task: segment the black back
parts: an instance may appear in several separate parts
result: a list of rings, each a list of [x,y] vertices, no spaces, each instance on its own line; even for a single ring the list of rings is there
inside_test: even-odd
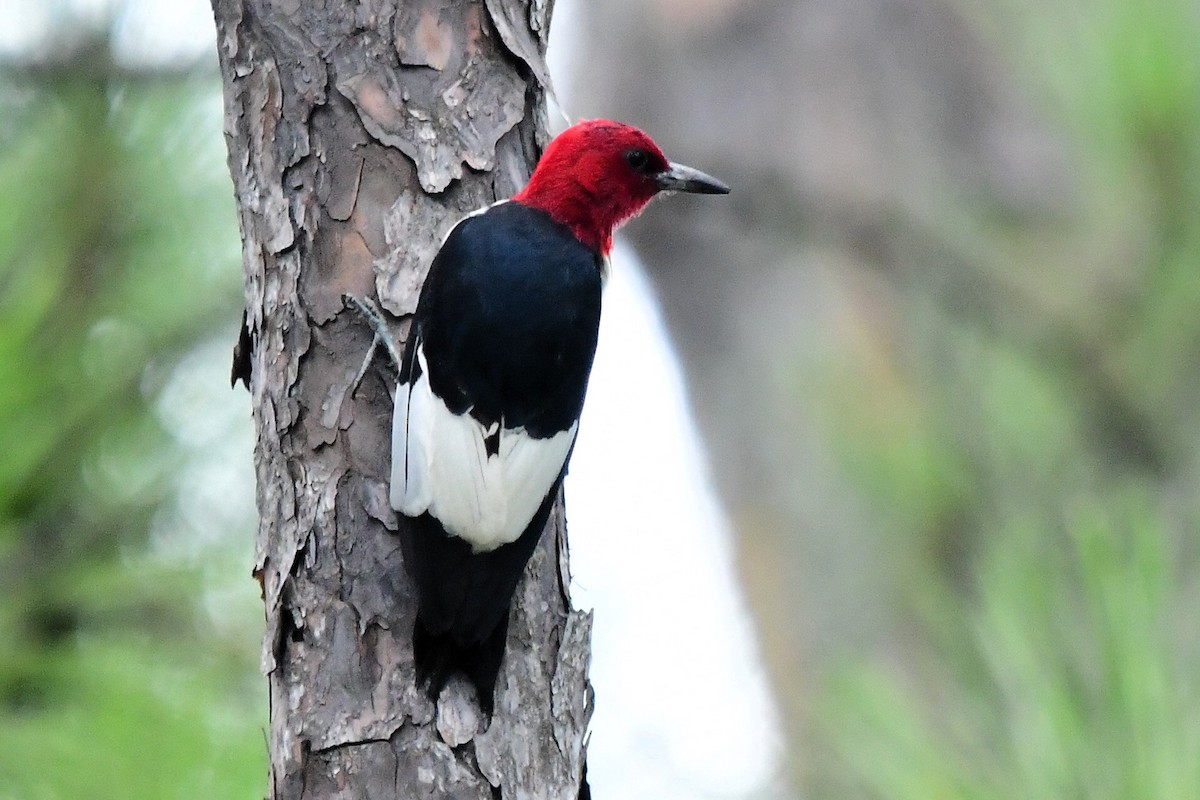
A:
[[[570,427],[580,414],[596,346],[600,313],[601,288],[599,255],[578,241],[571,231],[542,211],[510,200],[463,221],[453,230],[432,264],[414,320],[430,371],[432,388],[454,414],[468,411],[486,425],[502,419],[507,428],[523,427],[535,438],[545,438]]]
[[[524,428],[528,435],[544,439],[569,428],[579,418],[597,342],[601,294],[601,256],[578,241],[571,231],[540,211],[511,200],[461,222],[453,229],[431,266],[419,303],[400,376],[406,384],[420,377],[414,348],[423,345],[432,390],[454,414],[469,413],[486,426],[500,420],[506,428]],[[503,657],[511,598],[545,526],[562,480],[560,474],[522,535],[515,542],[478,554],[464,541],[447,534],[436,519],[426,512],[401,529],[405,561],[417,585],[420,605],[413,639],[417,674],[435,697],[452,672],[462,670],[476,686],[482,708],[491,713],[495,680]]]

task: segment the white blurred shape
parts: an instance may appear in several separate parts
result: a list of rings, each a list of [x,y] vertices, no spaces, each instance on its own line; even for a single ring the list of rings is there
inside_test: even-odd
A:
[[[125,63],[148,66],[193,62],[203,58],[212,59],[215,54],[213,12],[209,0],[126,0],[118,6],[119,12],[114,29],[114,46],[118,60]]]
[[[780,724],[773,707],[748,616],[739,593],[727,525],[716,502],[687,402],[683,381],[647,283],[630,249],[619,243],[613,256],[613,273],[605,293],[600,343],[578,440],[566,484],[575,606],[595,609],[592,679],[597,692],[589,753],[589,773],[596,797],[618,797],[624,800],[763,796],[779,769],[781,747]]]

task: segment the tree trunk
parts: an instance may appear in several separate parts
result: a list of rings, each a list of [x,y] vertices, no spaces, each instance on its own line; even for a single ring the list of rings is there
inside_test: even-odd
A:
[[[493,718],[489,727],[455,681],[434,705],[413,683],[411,644],[415,596],[401,559],[396,527],[407,523],[388,508],[387,483],[391,406],[385,369],[371,369],[357,393],[351,385],[372,337],[363,319],[343,305],[343,295],[372,296],[395,318],[412,314],[425,271],[446,230],[465,213],[511,194],[526,180],[546,137],[544,49],[552,2],[437,0],[320,3],[214,0],[226,109],[226,132],[244,247],[248,338],[244,339],[257,434],[255,457],[259,513],[255,574],[262,586],[266,615],[263,667],[269,678],[271,797],[574,798],[582,784],[584,735],[592,706],[587,674],[591,618],[570,608],[564,518],[560,501],[515,600]]]

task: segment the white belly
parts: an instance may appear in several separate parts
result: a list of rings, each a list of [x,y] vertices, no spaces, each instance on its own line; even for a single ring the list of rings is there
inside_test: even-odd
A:
[[[393,419],[391,506],[404,515],[415,517],[427,511],[451,534],[468,541],[475,551],[488,551],[516,540],[525,529],[563,469],[576,434],[578,423],[550,438],[532,438],[521,428],[509,429],[500,424],[498,452],[488,456],[484,439],[496,429],[487,430],[468,413],[455,416],[431,390],[423,351],[417,346],[422,376],[412,384],[398,386]]]

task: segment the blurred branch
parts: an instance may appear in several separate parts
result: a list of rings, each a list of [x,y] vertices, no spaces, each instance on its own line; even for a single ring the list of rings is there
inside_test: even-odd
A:
[[[7,54],[0,56],[0,77],[16,85],[51,86],[66,82],[77,83],[83,78],[104,84],[136,83],[161,85],[192,82],[199,79],[214,80],[219,76],[217,63],[210,52],[190,60],[179,60],[143,65],[125,63],[116,59],[111,34],[105,30],[93,32],[83,37],[45,46],[22,55]]]

